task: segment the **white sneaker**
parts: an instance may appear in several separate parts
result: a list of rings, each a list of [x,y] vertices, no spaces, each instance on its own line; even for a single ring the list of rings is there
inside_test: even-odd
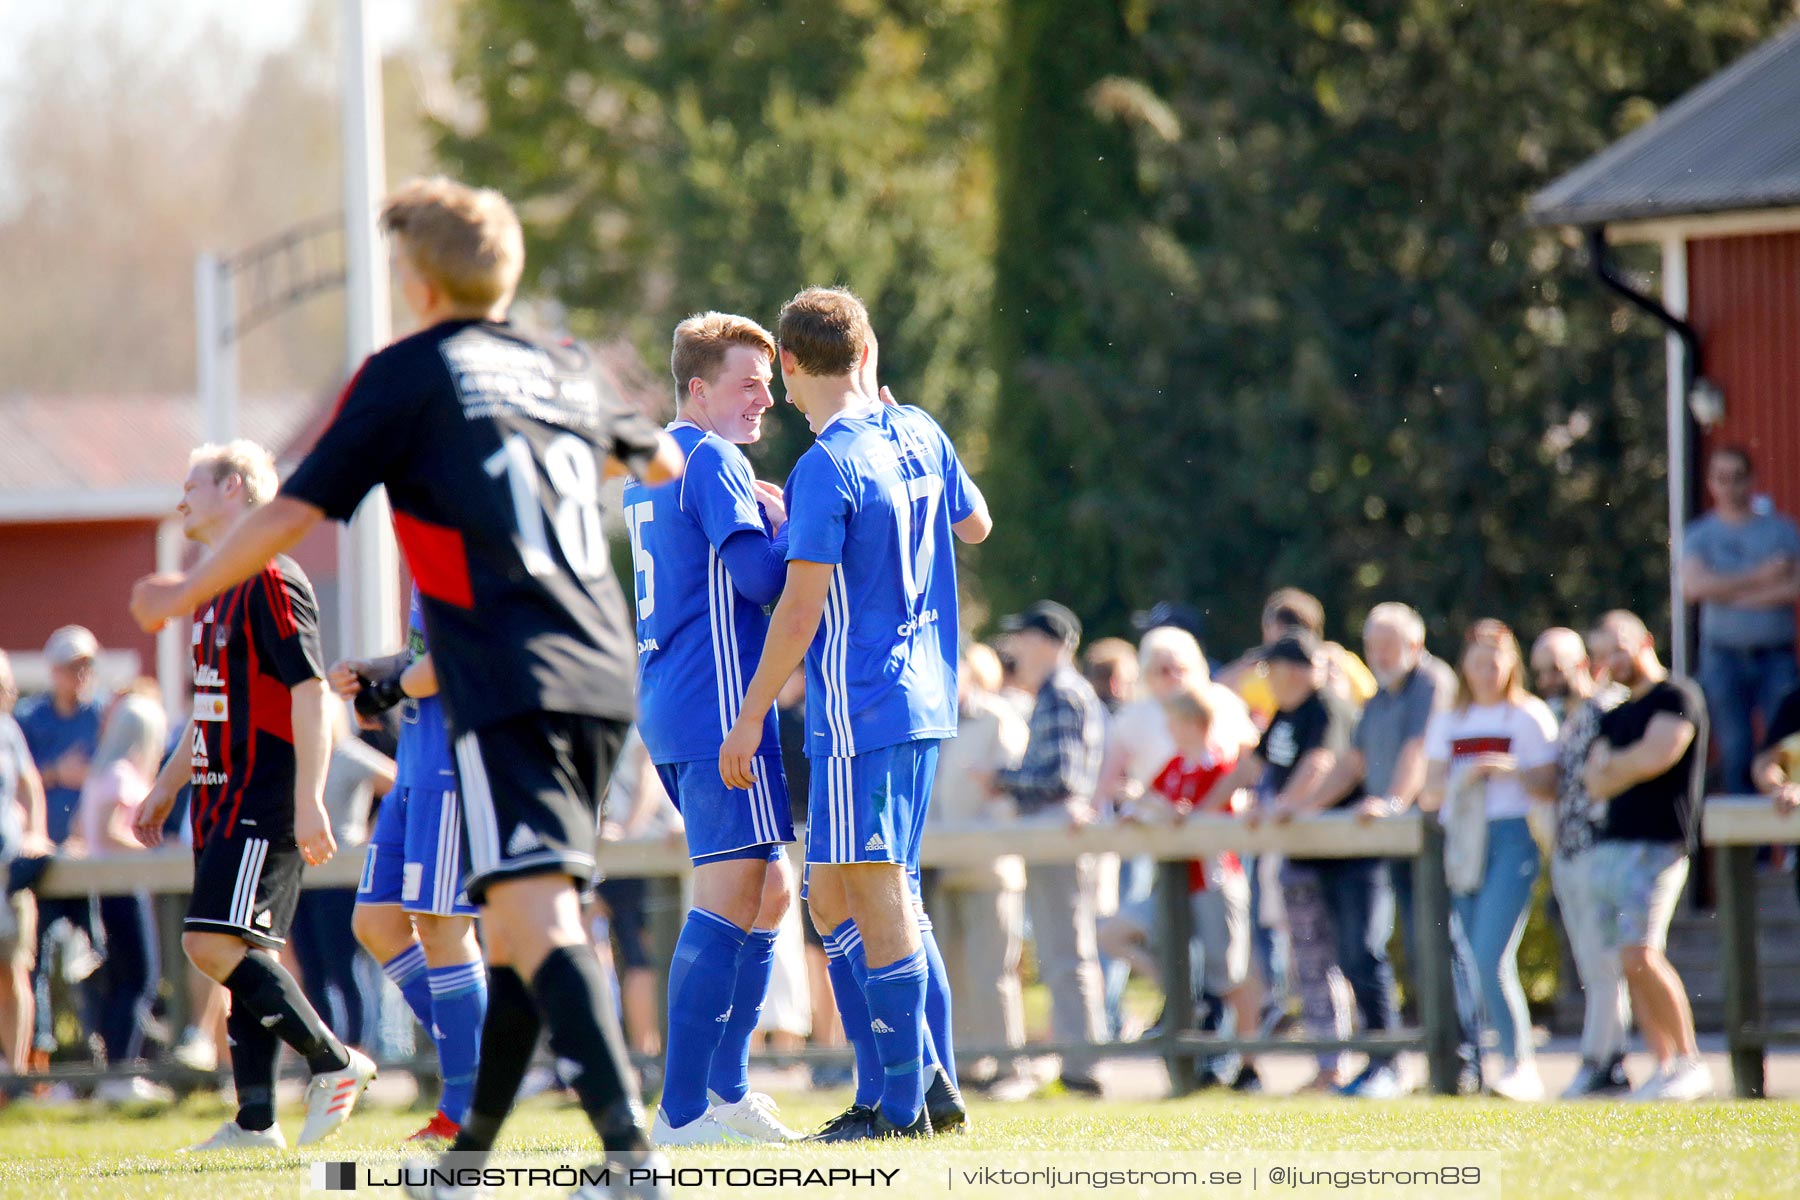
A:
[[[1535,1102],[1545,1099],[1545,1089],[1535,1064],[1530,1062],[1521,1062],[1515,1064],[1494,1080],[1490,1086],[1493,1093],[1500,1097],[1517,1102]]]
[[[182,1065],[196,1071],[205,1072],[215,1071],[218,1066],[216,1045],[212,1039],[197,1028],[189,1026],[184,1032],[180,1041],[171,1052],[173,1058]]]
[[[218,1151],[263,1149],[286,1150],[287,1144],[278,1124],[272,1125],[267,1130],[253,1131],[243,1129],[234,1120],[224,1123],[209,1139],[184,1149],[179,1153],[188,1154]]]
[[[714,1106],[708,1112],[713,1119],[730,1130],[756,1142],[785,1142],[801,1140],[802,1135],[786,1126],[779,1119],[779,1107],[767,1093],[749,1092],[742,1101],[734,1103],[723,1102],[715,1093],[708,1092]]]
[[[1631,1102],[1644,1102],[1660,1100],[1667,1085],[1673,1074],[1673,1064],[1659,1064],[1652,1075],[1629,1094],[1626,1099]]]
[[[139,1076],[120,1079],[110,1079],[103,1082],[96,1088],[93,1098],[103,1104],[119,1106],[166,1105],[174,1103],[174,1094],[170,1089]]]
[[[336,1131],[349,1117],[362,1093],[376,1076],[377,1070],[372,1060],[354,1048],[347,1048],[350,1063],[340,1070],[314,1075],[306,1092],[307,1114],[298,1144],[303,1146],[314,1144]]]
[[[1666,1078],[1657,1099],[1669,1101],[1692,1101],[1710,1097],[1714,1090],[1714,1080],[1706,1063],[1697,1055],[1676,1060]]]
[[[652,1144],[659,1146],[677,1146],[739,1144],[748,1142],[752,1139],[721,1123],[714,1116],[714,1109],[679,1127],[671,1126],[659,1105],[656,1112],[650,1136]]]

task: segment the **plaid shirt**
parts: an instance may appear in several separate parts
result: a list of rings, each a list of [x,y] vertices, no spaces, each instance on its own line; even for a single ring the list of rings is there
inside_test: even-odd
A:
[[[998,786],[1015,797],[1020,814],[1031,814],[1075,799],[1091,802],[1097,786],[1105,737],[1105,710],[1092,688],[1073,668],[1061,665],[1039,691],[1029,721],[1029,740],[1019,768],[998,772]]]

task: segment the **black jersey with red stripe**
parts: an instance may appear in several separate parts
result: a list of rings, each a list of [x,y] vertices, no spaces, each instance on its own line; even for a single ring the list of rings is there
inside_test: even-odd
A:
[[[296,760],[293,741],[291,688],[309,679],[323,678],[316,598],[310,580],[293,560],[278,555],[256,576],[221,593],[195,613],[192,635],[195,686],[191,742],[193,835],[197,848],[213,837],[249,834],[279,845],[293,843]]]
[[[531,335],[502,322],[460,320],[443,323],[396,342],[366,359],[314,449],[288,480],[282,492],[346,521],[373,486],[386,484],[399,538],[418,587],[447,717],[458,734],[539,710],[629,720],[634,714],[635,642],[601,520],[600,487],[608,457],[639,467],[655,454],[660,429],[617,397],[585,348],[574,342]]]

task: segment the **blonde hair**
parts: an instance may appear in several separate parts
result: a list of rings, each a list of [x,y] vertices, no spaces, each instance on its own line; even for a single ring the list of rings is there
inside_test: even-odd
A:
[[[160,763],[167,733],[167,719],[154,680],[137,680],[120,694],[109,711],[94,755],[93,766],[97,770],[124,758],[146,775],[154,775]]]
[[[846,288],[811,287],[800,292],[784,305],[778,317],[778,338],[781,348],[794,355],[798,370],[815,377],[845,377],[859,368],[864,352],[873,342],[872,326],[864,303]]]
[[[993,649],[984,643],[972,643],[962,653],[962,670],[966,673],[974,687],[983,692],[994,693],[1001,689],[1004,677],[1000,659]]]
[[[273,498],[280,485],[273,454],[259,443],[246,439],[238,439],[225,444],[206,443],[191,452],[189,462],[190,469],[200,465],[209,468],[215,483],[223,483],[228,476],[235,474],[242,480],[246,498],[252,507],[260,506]]]
[[[1196,638],[1188,631],[1175,626],[1158,626],[1146,632],[1138,645],[1139,666],[1147,675],[1157,659],[1165,657],[1190,667],[1198,681],[1205,682],[1210,675],[1204,654]]]
[[[671,354],[671,369],[680,402],[687,400],[689,383],[696,377],[708,383],[714,382],[723,365],[726,354],[734,346],[745,346],[762,353],[773,364],[777,352],[774,337],[754,320],[732,314],[710,311],[686,317],[675,329]]]
[[[473,187],[441,176],[409,180],[383,201],[380,227],[396,239],[411,266],[459,307],[488,309],[511,300],[523,270],[524,246],[521,225],[509,202],[497,190]]]
[[[1170,718],[1194,722],[1209,730],[1216,719],[1216,710],[1206,688],[1190,684],[1179,689],[1163,701],[1163,709]]]

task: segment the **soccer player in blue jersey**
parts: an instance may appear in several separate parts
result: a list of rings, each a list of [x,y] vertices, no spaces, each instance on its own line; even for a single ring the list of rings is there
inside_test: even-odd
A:
[[[817,1136],[830,1141],[931,1134],[923,1077],[928,969],[909,871],[916,864],[940,739],[955,735],[959,624],[953,537],[979,543],[992,528],[985,503],[942,430],[921,409],[875,402],[859,381],[869,364],[874,339],[865,308],[849,291],[811,287],[783,306],[777,331],[787,398],[805,415],[817,439],[789,474],[788,578],[739,714],[719,753],[720,776],[729,787],[753,782],[762,724],[782,683],[804,656],[807,674],[807,752],[813,761],[807,842],[809,897],[817,921],[835,904],[849,917],[829,935],[844,949],[867,960],[862,992],[882,1069],[882,1089],[874,1107],[855,1107]]]
[[[462,889],[464,839],[453,756],[425,631],[421,600],[416,587],[411,599],[407,648],[375,663],[348,659],[333,666],[328,678],[337,694],[355,698],[358,712],[371,717],[399,706],[398,785],[381,804],[367,853],[353,918],[353,932],[398,988],[422,1026],[433,1035],[444,1085],[436,1114],[409,1141],[449,1144],[458,1134],[472,1095],[487,997],[487,979],[472,921],[477,910]]]
[[[739,1141],[786,1141],[798,1136],[781,1124],[769,1097],[748,1091],[748,1046],[771,979],[776,929],[791,900],[779,859],[794,835],[773,710],[761,717],[749,776],[741,786],[725,787],[716,767],[720,743],[740,713],[746,682],[757,666],[768,621],[763,609],[780,595],[786,572],[785,512],[778,489],[758,484],[740,445],[756,442],[773,401],[769,386],[777,349],[768,331],[746,318],[711,311],[685,319],[674,333],[670,367],[678,390],[678,418],[666,428],[687,462],[680,481],[656,487],[628,481],[623,498],[635,566],[640,734],[668,793],[683,815],[693,868],[693,902],[676,946],[668,981],[668,1033],[664,1088],[651,1139],[662,1146]]]

